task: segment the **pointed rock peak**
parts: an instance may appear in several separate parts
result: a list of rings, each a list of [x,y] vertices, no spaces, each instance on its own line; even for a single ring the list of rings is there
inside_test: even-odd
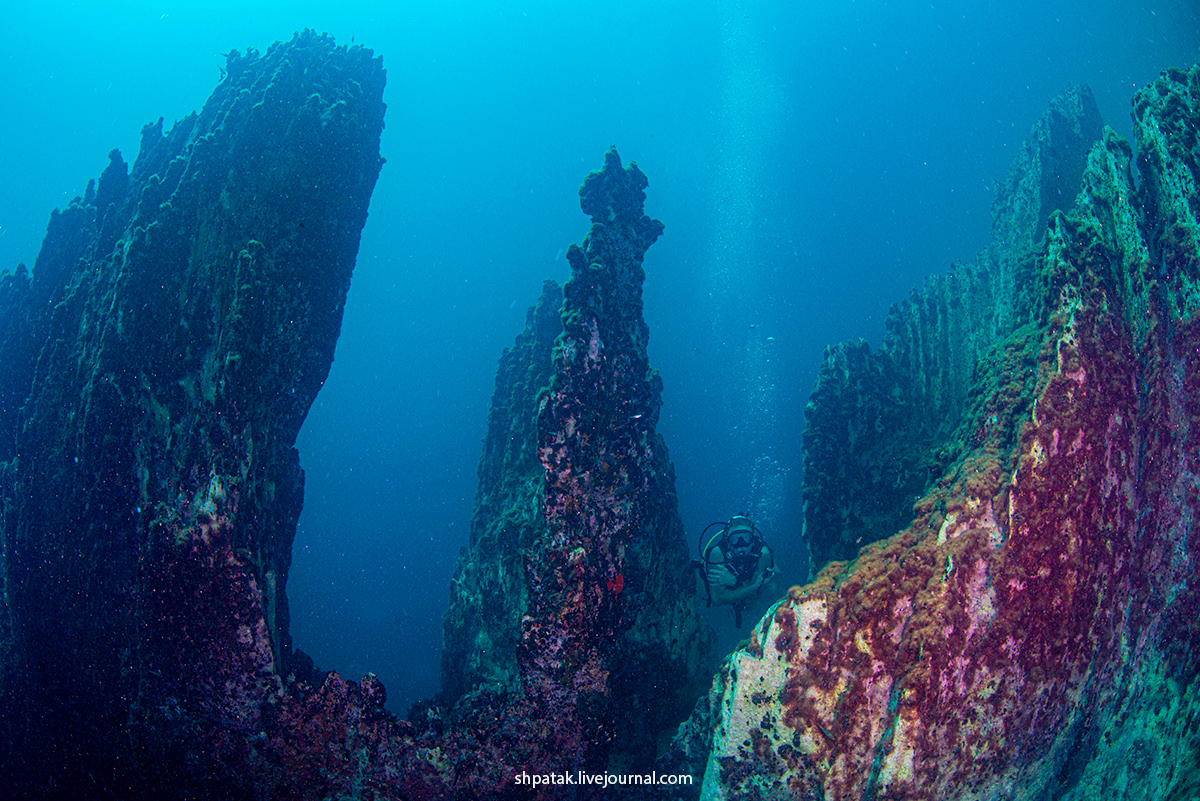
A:
[[[615,147],[611,147],[605,154],[605,162],[602,169],[589,174],[580,188],[581,208],[596,224],[637,224],[643,216],[643,207],[648,179],[633,161],[627,167],[623,167],[620,157]]]
[[[109,163],[102,173],[96,191],[96,199],[97,205],[102,211],[111,203],[118,203],[123,199],[128,187],[129,182],[127,166],[118,149],[112,149],[108,155]]]

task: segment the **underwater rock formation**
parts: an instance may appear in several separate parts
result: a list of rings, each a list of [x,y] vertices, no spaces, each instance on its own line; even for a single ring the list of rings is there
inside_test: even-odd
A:
[[[611,151],[580,191],[593,225],[582,246],[569,249],[572,279],[561,289],[550,281],[525,333],[500,362],[470,542],[457,571],[446,627],[445,687],[437,703],[418,705],[412,725],[385,711],[386,689],[373,675],[354,683],[320,671],[289,642],[285,585],[304,485],[294,437],[330,366],[367,205],[380,165],[384,72],[372,53],[305,32],[262,55],[230,53],[226,75],[203,110],[163,133],[161,123],[147,127],[132,172],[114,150],[99,183],[54,216],[32,277],[23,268],[0,281],[0,434],[0,587],[8,601],[0,610],[0,782],[28,797],[140,798],[448,798],[555,796],[514,782],[517,773],[648,768],[658,747],[710,682],[713,635],[700,614],[666,447],[656,431],[662,383],[648,363],[641,303],[642,257],[663,226],[642,213],[646,177]]]
[[[256,780],[250,769],[279,710],[285,675],[306,660],[291,653],[285,589],[304,482],[293,440],[329,371],[367,207],[380,167],[384,74],[380,60],[361,47],[335,47],[331,39],[307,31],[265,52],[229,53],[222,80],[203,109],[163,132],[162,121],[145,127],[132,171],[115,150],[99,181],[52,219],[31,277],[23,268],[0,281],[0,509],[1,575],[7,603],[0,630],[4,711],[0,782],[29,796],[179,797],[198,790],[230,795]]]
[[[992,212],[993,241],[969,264],[957,263],[949,273],[928,277],[921,288],[889,311],[883,346],[875,351],[861,339],[827,347],[806,412],[804,493],[806,532],[814,567],[854,557],[862,546],[889,536],[914,520],[913,505],[961,452],[963,445],[954,440],[966,406],[976,364],[1005,336],[1033,319],[1037,304],[1032,250],[1043,236],[1051,211],[1069,205],[1079,188],[1089,148],[1102,137],[1103,124],[1091,90],[1078,84],[1054,100],[1024,142],[1005,179],[997,183]]]
[[[684,718],[711,676],[712,632],[696,608],[694,576],[677,507],[672,466],[656,426],[661,404],[661,380],[646,360],[648,329],[642,317],[643,254],[662,232],[662,224],[643,214],[646,179],[634,163],[623,169],[615,150],[608,151],[603,170],[590,174],[580,191],[582,207],[593,222],[583,245],[568,248],[572,276],[562,289],[548,281],[540,304],[530,311],[526,331],[501,359],[484,447],[470,544],[460,557],[445,623],[442,701],[455,728],[473,730],[481,719],[512,733],[522,747],[492,751],[497,767],[507,766],[505,780],[521,770],[556,771],[649,768],[659,740]],[[500,790],[479,783],[479,792]]]
[[[538,456],[537,407],[540,394],[548,387],[554,372],[552,357],[555,342],[561,334],[562,289],[557,282],[547,280],[537,305],[529,309],[525,330],[500,358],[478,472],[479,481],[471,523],[469,550],[464,549],[457,563],[451,593],[451,606],[445,616],[441,697],[450,706],[466,693],[484,687],[508,693],[519,691],[518,651],[521,643],[521,620],[529,605],[529,590],[515,561],[545,533],[545,519],[540,510],[546,475]]]
[[[1200,67],[1168,71],[1133,98],[1140,185],[1132,179],[1133,148],[1109,129],[1088,154],[1080,192],[1070,212],[1052,212],[1029,263],[1028,310],[976,364],[958,431],[962,449],[915,506],[915,519],[899,533],[863,549],[854,562],[829,564],[812,585],[794,588],[755,627],[750,644],[727,659],[693,725],[682,728],[674,763],[694,763],[708,745],[703,798],[887,799],[1183,799],[1200,793],[1200,530],[1192,524],[1200,504],[1200,195]],[[711,741],[697,745],[696,730],[711,731]]]

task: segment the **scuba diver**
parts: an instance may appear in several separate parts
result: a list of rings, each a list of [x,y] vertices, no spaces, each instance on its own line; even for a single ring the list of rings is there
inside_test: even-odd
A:
[[[757,597],[766,581],[775,574],[773,552],[766,544],[760,532],[745,514],[732,516],[728,522],[718,521],[706,526],[700,537],[701,560],[693,563],[700,571],[705,583],[708,606],[728,604],[733,606],[736,627],[741,628],[743,613],[752,599]],[[718,526],[722,528],[705,543],[705,537],[710,530]]]

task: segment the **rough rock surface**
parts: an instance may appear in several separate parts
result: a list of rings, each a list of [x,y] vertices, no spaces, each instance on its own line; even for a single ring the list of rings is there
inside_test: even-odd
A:
[[[642,213],[646,178],[635,165],[623,168],[615,151],[608,151],[603,170],[590,174],[580,191],[582,206],[593,222],[582,247],[568,248],[571,277],[561,291],[549,281],[540,304],[531,310],[526,331],[501,360],[485,443],[470,545],[460,558],[447,614],[442,703],[453,708],[452,721],[475,719],[481,706],[502,708],[505,721],[536,729],[520,754],[498,754],[513,770],[648,769],[660,738],[682,720],[708,681],[713,635],[696,607],[694,579],[675,496],[673,472],[664,443],[655,430],[661,404],[661,381],[646,359],[648,329],[642,317],[643,255],[663,226]]]
[[[963,444],[955,440],[967,403],[976,364],[1003,338],[1033,319],[1037,306],[1033,250],[1044,234],[1051,211],[1069,206],[1079,187],[1089,148],[1102,137],[1103,124],[1091,90],[1080,84],[1056,98],[1029,134],[1004,180],[997,182],[993,211],[993,240],[971,264],[956,263],[950,273],[930,276],[921,288],[889,311],[883,347],[874,350],[863,340],[827,347],[806,412],[804,489],[806,534],[815,567],[856,556],[860,547],[888,536],[913,521],[913,504],[961,453]]]
[[[405,722],[386,712],[382,683],[323,674],[289,644],[284,588],[304,479],[292,441],[329,368],[361,228],[378,169],[384,71],[370,53],[306,33],[263,54],[230,54],[226,76],[203,111],[164,131],[149,125],[131,173],[118,154],[84,197],[53,216],[38,264],[0,282],[0,788],[28,798],[608,798],[621,791],[518,785],[519,772],[644,771],[660,734],[684,713],[713,637],[698,616],[665,446],[655,432],[661,385],[646,361],[641,259],[662,226],[642,213],[646,177],[611,153],[580,191],[592,231],[569,255],[573,277],[561,291],[550,285],[498,376],[471,539],[451,592],[444,694]],[[908,526],[779,601],[723,666],[661,765],[701,772],[705,798],[1188,799],[1200,793],[1200,531],[1200,256],[1200,69],[1170,71],[1134,98],[1140,186],[1132,180],[1132,147],[1108,131],[1088,155],[1080,194],[1069,214],[1006,210],[1045,229],[1016,265],[1012,306],[993,300],[994,337],[971,366],[957,425]]]
[[[554,372],[552,357],[556,340],[561,334],[562,289],[555,281],[545,281],[539,303],[528,311],[526,329],[500,359],[479,468],[479,481],[471,523],[470,546],[460,555],[452,585],[450,610],[445,615],[441,698],[450,706],[468,692],[484,688],[506,693],[520,691],[518,653],[521,642],[521,622],[529,607],[529,590],[517,562],[547,530],[541,507],[546,472],[537,455],[537,406],[540,394],[549,386]]]
[[[662,382],[648,364],[641,304],[642,257],[663,226],[642,213],[646,178],[612,152],[581,188],[581,204],[594,221],[582,247],[570,247],[571,279],[562,289],[549,282],[524,334],[501,362],[470,542],[456,576],[447,624],[446,684],[440,700],[417,707],[413,725],[385,711],[386,689],[373,675],[354,682],[320,672],[288,639],[285,585],[304,481],[293,439],[329,369],[368,200],[380,167],[383,69],[370,52],[306,33],[265,53],[230,54],[225,78],[203,110],[163,133],[161,123],[147,127],[132,173],[115,151],[98,184],[53,218],[32,277],[23,268],[0,283],[0,513],[0,694],[0,785],[32,798],[449,798],[558,796],[558,789],[517,784],[518,772],[643,770],[710,680],[713,634],[699,613],[666,447],[656,431]]]
[[[265,52],[229,53],[223,79],[204,108],[164,133],[161,121],[143,129],[140,152],[131,172],[115,150],[99,180],[64,210],[53,214],[32,277],[23,268],[0,282],[0,531],[4,604],[0,783],[27,795],[89,797],[185,796],[193,789],[233,791],[253,781],[248,770],[279,712],[283,681],[293,663],[284,590],[304,485],[294,438],[329,370],[369,199],[381,165],[384,70],[368,49],[336,47],[330,39],[306,32]]]
[[[758,623],[748,646],[727,659],[697,717],[711,716],[711,742],[697,746],[694,727],[684,727],[674,763],[694,763],[708,745],[703,798],[890,799],[1185,799],[1200,795],[1200,532],[1193,524],[1200,502],[1200,192],[1200,72],[1170,70],[1133,99],[1140,186],[1132,179],[1132,147],[1108,129],[1088,154],[1081,192],[1069,213],[1053,212],[1030,263],[1030,321],[1007,332],[977,365],[959,431],[963,449],[916,506],[913,523],[887,540],[865,547],[854,563],[832,563],[808,586],[795,588]]]

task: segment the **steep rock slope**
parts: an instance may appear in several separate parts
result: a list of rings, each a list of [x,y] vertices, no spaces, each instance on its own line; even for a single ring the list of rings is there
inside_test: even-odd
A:
[[[682,731],[674,758],[700,762],[708,745],[703,798],[892,799],[1191,798],[1200,790],[1200,583],[1195,570],[1200,534],[1194,526],[1200,477],[1200,296],[1198,287],[1200,68],[1169,71],[1133,99],[1140,186],[1132,178],[1132,147],[1110,131],[1090,150],[1077,202],[1070,213],[1052,212],[1032,264],[1030,321],[1011,330],[977,363],[959,433],[964,450],[918,503],[911,526],[863,550],[854,563],[831,563],[812,585],[794,588],[757,626],[749,646],[729,657],[691,727]]]
[[[993,241],[970,263],[957,263],[949,273],[934,275],[888,313],[884,345],[876,351],[861,339],[827,347],[806,412],[804,489],[806,534],[815,567],[854,557],[862,546],[888,536],[913,521],[913,505],[963,449],[956,437],[965,410],[976,364],[1003,338],[1033,319],[1037,306],[1033,250],[1044,234],[1051,211],[1068,206],[1079,188],[1090,146],[1101,138],[1103,125],[1093,95],[1086,86],[1075,86],[1056,99],[1030,132],[1004,180],[997,183],[993,212]]]
[[[99,181],[52,219],[31,277],[23,269],[0,282],[0,353],[6,358],[0,384],[1,533],[5,600],[3,766],[9,786],[89,797],[126,797],[158,785],[183,795],[191,782],[237,785],[253,732],[262,730],[292,661],[284,590],[304,484],[294,440],[311,402],[328,374],[368,204],[380,167],[384,74],[380,60],[361,47],[348,49],[307,31],[265,53],[229,53],[224,77],[205,107],[164,133],[161,121],[143,129],[140,153],[131,171],[115,150]]]

